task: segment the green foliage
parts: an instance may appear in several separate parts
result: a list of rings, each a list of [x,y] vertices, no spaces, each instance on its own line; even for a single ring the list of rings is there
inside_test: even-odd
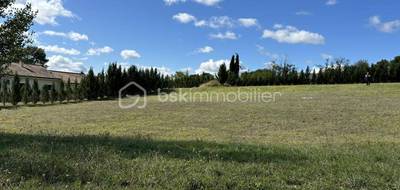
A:
[[[77,101],[80,99],[80,84],[79,86],[78,82],[76,78],[74,82],[73,94],[73,98],[76,102]]]
[[[27,4],[24,8],[20,9],[15,9],[11,8],[11,4],[15,1],[6,0],[2,0],[0,4],[0,63],[0,78],[6,72],[9,64],[13,62],[18,62],[24,54],[24,49],[26,45],[30,43],[29,35],[26,35],[30,29],[32,25],[35,14],[32,10],[30,4]]]
[[[117,63],[111,63],[108,68],[107,73],[106,79],[107,89],[107,96],[110,97],[114,97],[114,98],[118,96],[118,92],[124,84],[121,84],[122,80],[122,71],[121,67],[118,67]]]
[[[1,89],[1,101],[3,105],[4,107],[6,103],[7,103],[9,95],[8,86],[8,80],[2,80]]]
[[[25,82],[22,88],[22,100],[25,106],[26,105],[29,103],[32,92],[30,85],[29,79],[27,78],[25,78]]]
[[[229,70],[227,81],[228,84],[233,85],[238,85],[240,80],[239,76],[240,68],[240,59],[238,54],[234,55],[233,55],[231,59]]]
[[[104,71],[103,71],[99,73],[97,77],[98,89],[98,96],[101,100],[102,99],[106,96],[107,90],[106,84]],[[130,79],[125,79],[128,80]]]
[[[58,96],[57,93],[54,81],[53,83],[50,90],[50,103],[53,104],[54,104],[54,103],[57,99]]]
[[[58,101],[61,103],[65,100],[66,96],[65,85],[63,80],[61,80],[60,83],[59,88],[57,93],[58,97]]]
[[[90,68],[87,75],[81,84],[85,86],[85,94],[87,99],[90,100],[97,100],[98,96],[99,86],[97,78],[94,74],[94,72],[92,68]]]
[[[35,106],[36,105],[40,98],[40,90],[39,88],[37,79],[35,79],[33,80],[32,91],[32,102]]]
[[[364,82],[365,75],[369,72],[372,76],[372,81],[384,83],[387,82],[400,82],[400,57],[395,57],[392,61],[383,60],[371,65],[366,60],[361,60],[351,65],[348,60],[341,58],[332,60],[327,62],[324,67],[320,67],[318,72],[314,68],[311,74],[310,66],[304,71],[300,69],[300,73],[294,66],[289,64],[286,62],[280,65],[276,64],[272,68],[243,73],[241,77],[240,85],[246,86],[249,85],[279,85],[302,84],[340,84],[359,83]]]
[[[21,90],[20,79],[18,75],[19,74],[15,74],[12,81],[11,82],[11,92],[10,96],[11,102],[12,105],[16,106],[21,99],[21,93],[20,95]]]
[[[22,61],[26,64],[38,64],[43,65],[48,62],[48,59],[46,58],[46,54],[44,50],[44,49],[33,46],[27,46],[27,47],[23,49],[23,54]]]
[[[49,102],[49,89],[45,86],[43,86],[41,91],[40,92],[40,98],[43,104],[47,104],[45,103]]]
[[[68,78],[67,85],[66,84],[66,89],[65,94],[66,92],[66,99],[68,103],[72,98],[73,100],[73,92],[71,84],[70,78]]]
[[[162,87],[167,87],[172,86],[176,88],[187,88],[198,87],[202,84],[203,84],[212,80],[214,80],[214,76],[208,73],[197,74],[189,75],[189,73],[177,72],[171,81],[169,78],[166,78],[166,81],[170,81],[168,83],[168,85]]]
[[[225,64],[221,64],[223,65],[220,65],[219,70],[217,75],[218,79],[218,80],[221,84],[225,84],[227,82],[228,78],[228,72]]]

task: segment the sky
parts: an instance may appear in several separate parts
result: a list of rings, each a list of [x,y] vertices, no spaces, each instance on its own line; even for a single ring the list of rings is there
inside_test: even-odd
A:
[[[400,53],[400,14],[398,10],[400,1],[394,0],[274,0],[267,1],[258,0],[100,0],[17,0],[15,6],[19,7],[29,1],[38,13],[33,28],[36,45],[45,49],[49,59],[48,69],[75,72],[86,71],[91,67],[98,73],[111,62],[117,62],[125,68],[134,65],[143,68],[155,67],[165,74],[173,74],[177,71],[188,71],[189,73],[216,72],[221,64],[226,63],[234,53],[239,53],[244,71],[266,68],[274,60],[278,62],[286,59],[300,69],[304,69],[307,65],[314,67],[324,64],[326,59],[346,58],[353,62],[363,59],[374,62],[384,58],[389,60]]]

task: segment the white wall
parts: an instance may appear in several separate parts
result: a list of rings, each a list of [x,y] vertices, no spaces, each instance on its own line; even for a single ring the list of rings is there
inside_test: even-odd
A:
[[[58,91],[61,80],[59,79],[54,79],[38,78],[28,77],[29,81],[31,87],[32,87],[34,79],[36,79],[38,81],[38,85],[40,90],[46,85],[50,85],[51,86],[54,82],[56,90]],[[0,81],[2,82],[4,80],[9,80],[8,88],[11,88],[11,82],[13,79],[13,77],[7,76],[5,77],[3,77]],[[20,83],[23,84],[25,83],[25,80],[27,77],[21,76],[19,76],[20,80]]]

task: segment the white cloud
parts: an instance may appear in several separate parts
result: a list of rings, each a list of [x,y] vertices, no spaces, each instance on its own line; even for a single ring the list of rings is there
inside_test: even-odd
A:
[[[59,54],[72,55],[79,55],[80,53],[81,52],[75,49],[68,49],[61,47],[60,47],[56,45],[49,45],[47,46],[39,46],[39,48],[41,48],[45,50],[46,52],[50,52]]]
[[[296,15],[301,16],[308,16],[312,15],[312,13],[307,11],[301,10],[303,11],[299,11],[295,13]]]
[[[236,20],[231,18],[227,16],[215,16],[211,17],[208,19],[199,19],[193,15],[192,15],[188,13],[178,13],[172,17],[172,19],[184,24],[188,24],[193,23],[194,26],[199,27],[207,27],[215,29],[226,28],[231,28],[239,26],[246,27],[248,27],[259,26],[258,21],[257,19],[253,18],[240,18]]]
[[[122,50],[120,54],[123,58],[123,59],[127,60],[125,59],[136,58],[140,58],[141,56],[137,51],[133,50]]]
[[[209,46],[204,46],[206,47],[200,48],[196,51],[198,52],[196,53],[210,53],[214,51],[214,48],[213,48]]]
[[[72,31],[68,33],[59,32],[47,30],[48,31],[41,32],[41,34],[49,36],[54,36],[61,37],[69,39],[73,41],[88,41],[89,39],[87,35],[78,33],[73,31]]]
[[[280,56],[277,54],[272,53],[266,50],[265,47],[264,47],[260,45],[256,45],[258,53],[261,55],[268,57],[274,60],[278,59]]]
[[[221,28],[230,28],[234,26],[235,25],[235,21],[229,17],[227,16],[211,17],[210,19],[206,20],[199,20],[194,16],[188,13],[179,13],[175,15],[172,18],[177,21],[184,24],[194,23],[194,26],[199,27]]]
[[[233,32],[228,31],[224,33],[210,34],[210,36],[211,38],[225,40],[225,39],[228,40],[234,40],[238,39],[238,36]]]
[[[326,5],[331,6],[335,5],[339,2],[336,0],[328,0],[326,3]]]
[[[232,28],[235,24],[234,20],[227,16],[223,16],[215,17],[216,16],[212,17],[207,21],[205,21],[205,26],[207,26],[211,28]]]
[[[254,18],[242,18],[238,19],[238,21],[240,24],[241,25],[245,27],[259,26],[258,25],[258,20]]]
[[[187,1],[185,0],[164,0],[164,3],[169,6],[180,3],[183,3]]]
[[[207,61],[200,64],[200,66],[196,71],[197,74],[206,73],[214,74],[218,72],[220,65],[224,64],[229,63],[229,60],[215,60],[211,59]]]
[[[392,33],[400,29],[400,20],[396,20],[384,22],[382,22],[379,16],[371,16],[369,20],[370,25],[374,27],[378,30],[382,32],[388,33]]]
[[[324,44],[325,42],[325,38],[321,34],[309,32],[310,31],[300,30],[295,27],[291,26],[283,26],[278,24],[274,26],[274,30],[264,30],[262,38],[270,38],[275,40],[281,43],[300,44],[300,43],[307,44],[312,44],[317,45]]]
[[[86,41],[88,40],[88,36],[84,34],[80,34],[75,32],[69,32],[68,35],[69,39],[73,40],[74,41]]]
[[[102,48],[90,48],[87,53],[87,55],[94,56],[94,55],[98,55],[110,53],[114,51],[111,47],[107,46],[106,46]]]
[[[202,4],[208,6],[213,6],[217,5],[224,0],[193,0],[196,2],[200,4]]]
[[[332,60],[333,58],[333,56],[329,54],[323,53],[321,55],[322,59],[327,60]]]
[[[49,62],[45,64],[47,65],[49,70],[53,70],[69,72],[84,72],[88,69],[84,66],[84,63],[79,61],[75,61],[69,58],[61,56],[62,55],[54,55],[56,56],[52,56],[49,58]]]
[[[181,23],[187,24],[188,23],[193,22],[197,20],[195,16],[194,18],[194,16],[187,13],[179,13],[175,15],[174,14],[173,19]]]
[[[34,21],[42,25],[48,24],[52,25],[56,25],[59,23],[56,21],[57,17],[63,17],[72,18],[76,16],[70,11],[64,8],[62,0],[17,0],[14,5],[16,8],[20,8],[24,7],[26,3],[30,3],[32,5],[32,9],[38,11],[38,13]]]
[[[194,2],[207,6],[215,6],[219,4],[219,3],[223,1],[224,0],[191,0]],[[163,0],[166,5],[169,6],[180,3],[184,3],[188,1],[186,0]]]

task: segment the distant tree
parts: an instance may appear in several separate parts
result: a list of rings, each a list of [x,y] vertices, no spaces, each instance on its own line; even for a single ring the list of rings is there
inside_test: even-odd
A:
[[[312,74],[311,78],[311,82],[312,84],[316,84],[317,82],[317,76],[316,71],[314,68]]]
[[[106,95],[106,91],[107,93],[106,89],[105,76],[104,71],[102,71],[98,74],[97,78],[98,82],[98,97],[99,95],[100,99],[103,99]],[[125,80],[133,81],[128,78],[129,76],[129,74],[126,75],[127,79]]]
[[[20,83],[20,79],[18,75],[19,74],[15,74],[12,81],[11,86],[11,101],[12,105],[16,106],[21,99],[21,93],[20,95],[21,88]]]
[[[25,78],[25,82],[22,89],[22,100],[25,106],[26,105],[29,103],[29,102],[31,98],[30,99],[31,95],[31,92],[30,83],[28,78]]]
[[[239,82],[240,63],[240,59],[238,54],[232,56],[229,68],[229,71],[227,81],[230,85],[237,85]]]
[[[75,101],[78,101],[80,98],[79,99],[80,95],[80,85],[78,83],[77,79],[75,79],[74,84],[73,93],[73,97]]]
[[[38,84],[38,81],[35,79],[34,78],[32,89],[32,102],[35,106],[36,105],[40,98],[40,92]]]
[[[306,84],[310,84],[311,82],[311,71],[309,66],[308,65],[305,71],[305,82]]]
[[[90,68],[86,77],[85,78],[84,83],[81,84],[84,85],[85,89],[86,98],[89,100],[96,100],[98,97],[98,81],[96,77],[92,68]]]
[[[60,83],[59,88],[57,93],[58,97],[58,100],[61,105],[63,102],[66,98],[65,84],[63,80],[61,80]]]
[[[9,96],[8,89],[8,83],[7,83],[8,81],[7,80],[3,80],[2,82],[1,89],[1,100],[4,107],[7,102]]]
[[[50,103],[53,104],[54,104],[54,103],[57,99],[57,93],[54,81],[51,87],[50,94]]]
[[[27,64],[37,64],[42,65],[46,64],[49,60],[46,58],[46,54],[44,50],[44,49],[33,46],[29,46],[25,48],[24,47],[23,52],[22,61]]]
[[[46,104],[49,100],[49,89],[45,86],[43,86],[40,94],[40,98],[43,104]]]
[[[234,66],[234,74],[238,77],[239,77],[240,69],[241,65],[240,67],[240,61],[239,54],[236,54]]]
[[[373,65],[375,72],[374,74],[373,72],[373,76],[375,80],[375,81],[380,82],[388,82],[389,76],[389,61],[384,59],[380,61],[375,65]]]
[[[228,77],[228,73],[225,63],[223,64],[221,64],[219,68],[219,70],[217,76],[218,79],[221,84],[225,84],[227,81]]]
[[[78,86],[77,90],[78,100],[81,101],[86,100],[84,99],[88,96],[86,94],[87,90],[86,91],[87,86],[86,83],[87,79],[85,78],[84,77],[81,81],[81,82]]]
[[[307,83],[306,78],[306,76],[303,70],[302,69],[299,75],[299,77],[297,83],[296,81],[293,83],[298,84],[306,84]]]
[[[69,77],[67,83],[66,88],[66,92],[65,90],[66,94],[64,95],[66,95],[66,99],[68,103],[73,97],[73,92],[70,79]]]
[[[235,73],[235,69],[236,71],[235,66],[236,68],[235,63],[235,57],[234,54],[231,58],[231,60],[229,66],[229,72],[234,73]]]
[[[107,71],[106,81],[107,91],[108,91],[107,94],[108,97],[112,97],[114,98],[118,96],[118,92],[121,87],[122,73],[121,67],[118,67],[117,63],[111,63],[108,68]],[[140,81],[135,81],[138,82],[140,84],[144,84],[145,77],[145,73],[141,71],[140,76],[141,77]]]

